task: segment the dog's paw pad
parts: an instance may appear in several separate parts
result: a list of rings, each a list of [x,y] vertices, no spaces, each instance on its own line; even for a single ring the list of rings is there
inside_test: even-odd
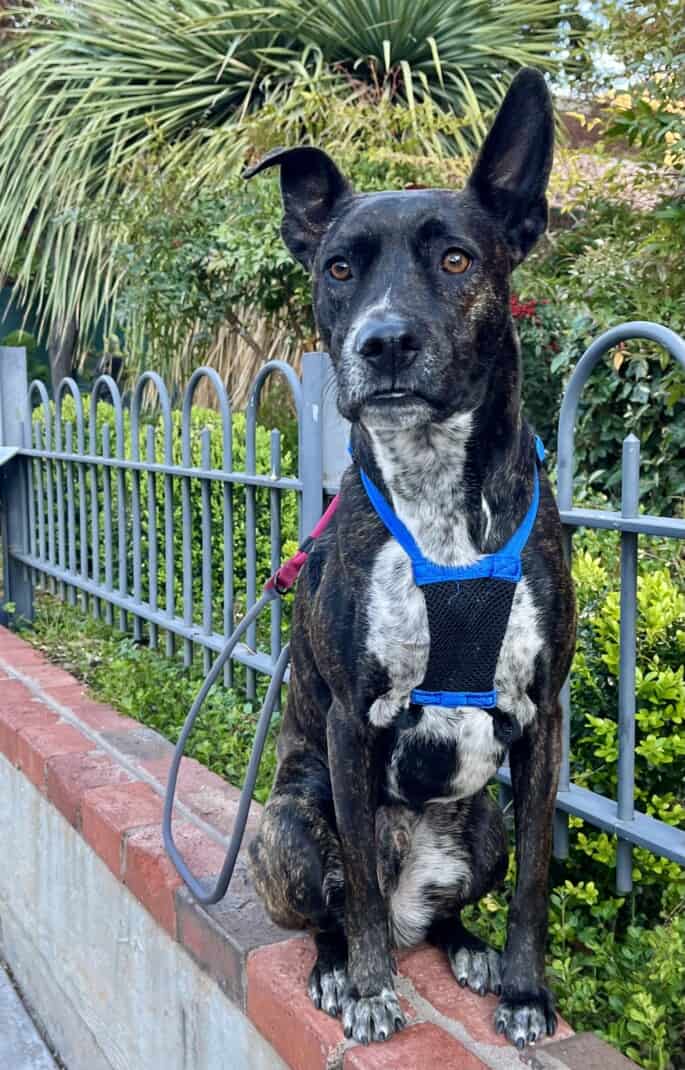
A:
[[[529,1043],[535,1043],[546,1035],[553,1035],[556,1029],[557,1019],[553,1007],[553,1001],[550,993],[543,988],[536,993],[532,993],[502,998],[496,1010],[494,1019],[495,1029],[498,1034],[504,1034],[511,1043],[521,1050]]]
[[[473,991],[480,995],[484,995],[490,991],[498,995],[501,991],[501,981],[500,954],[493,949],[484,945],[482,949],[475,949],[464,947],[449,950],[448,954],[452,971],[458,983],[463,987],[467,986]]]
[[[343,996],[348,984],[346,969],[342,966],[322,966],[317,962],[310,974],[307,987],[309,996],[316,1008],[323,1011],[332,1017],[338,1017],[343,1007]]]
[[[386,988],[377,996],[355,998],[349,995],[344,999],[342,1022],[345,1036],[366,1045],[372,1041],[383,1041],[388,1039],[405,1025],[405,1019],[396,994],[392,989]]]

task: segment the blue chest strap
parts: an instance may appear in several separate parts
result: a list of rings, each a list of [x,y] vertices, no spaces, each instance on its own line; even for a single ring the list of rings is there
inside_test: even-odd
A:
[[[498,704],[494,678],[497,660],[509,618],[515,587],[522,574],[521,555],[533,528],[538,510],[540,492],[538,466],[544,459],[544,448],[540,439],[535,436],[536,460],[531,503],[520,525],[504,546],[494,554],[486,555],[470,565],[457,567],[439,565],[424,556],[410,532],[366,473],[360,469],[361,479],[370,502],[384,525],[410,558],[415,582],[423,591],[427,609],[430,643],[428,667],[423,683],[411,693],[411,701],[418,705],[491,708]]]

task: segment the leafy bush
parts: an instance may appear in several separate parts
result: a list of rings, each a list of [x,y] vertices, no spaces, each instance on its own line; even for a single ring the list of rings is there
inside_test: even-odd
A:
[[[121,712],[156,730],[175,742],[191,705],[202,683],[202,674],[197,667],[185,671],[177,659],[169,659],[124,635],[47,595],[38,598],[35,629],[25,635],[51,658],[58,661],[85,682],[97,699],[111,704]],[[252,705],[234,691],[218,687],[209,694],[185,752],[234,784],[242,785],[256,728],[257,712]],[[275,770],[275,739],[280,719],[276,713],[255,788],[255,798],[263,802],[268,795]]]
[[[665,324],[681,335],[685,332],[685,231],[673,233],[670,241],[651,215],[634,212],[616,199],[597,199],[598,191],[595,185],[583,192],[582,205],[567,227],[554,232],[515,274],[521,300],[536,298],[538,310],[546,299],[560,322],[556,353],[550,358],[551,345],[544,343],[544,322],[535,329],[543,333],[543,347],[529,351],[525,397],[532,399],[538,382],[564,385],[584,348],[601,332],[626,320],[650,320]],[[685,496],[685,375],[682,368],[662,350],[648,342],[627,342],[607,354],[586,385],[576,425],[576,451],[579,491],[609,495],[618,503],[622,439],[631,430],[641,439],[643,460],[641,484],[647,508],[654,513],[681,513]],[[603,195],[618,193],[607,178]],[[531,327],[523,324],[523,335],[530,335]]]
[[[516,325],[521,347],[523,378],[522,396],[524,413],[542,439],[552,462],[555,457],[558,415],[563,387],[563,376],[558,366],[557,358],[562,351],[568,355],[569,363],[574,362],[582,353],[586,341],[579,324],[571,322],[566,311],[551,301],[531,299],[522,301],[515,295],[511,298],[511,311]],[[583,319],[579,323],[585,326]]]

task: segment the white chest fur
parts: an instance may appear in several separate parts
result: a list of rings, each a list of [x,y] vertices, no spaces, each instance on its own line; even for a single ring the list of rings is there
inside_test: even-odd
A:
[[[390,447],[374,435],[374,448],[387,486],[391,488],[393,508],[412,534],[423,554],[438,564],[454,566],[469,565],[482,556],[469,539],[460,491],[466,445],[470,429],[470,417],[461,416],[432,443],[400,441],[401,434],[394,435]],[[387,726],[409,705],[410,692],[424,680],[429,651],[429,631],[424,595],[414,583],[411,562],[394,538],[383,546],[373,566],[369,595],[367,648],[386,670],[391,682],[390,690],[373,704],[368,716],[378,727]],[[470,796],[495,774],[503,749],[494,736],[493,720],[487,712],[471,708],[425,707],[417,727],[402,732],[400,746],[410,745],[412,735],[455,741],[459,755],[449,793],[450,798]],[[533,720],[536,710],[527,694],[542,641],[534,603],[525,576],[517,585],[508,624],[497,663],[495,678],[499,709],[515,716],[521,727]],[[393,766],[391,761],[388,783],[392,791]]]

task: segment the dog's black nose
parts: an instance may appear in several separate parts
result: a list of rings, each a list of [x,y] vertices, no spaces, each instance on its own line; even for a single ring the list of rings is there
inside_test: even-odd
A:
[[[394,370],[408,367],[415,359],[422,346],[418,331],[410,322],[400,316],[389,316],[382,319],[368,319],[358,331],[355,348],[362,355],[375,367],[379,369],[391,364]]]

